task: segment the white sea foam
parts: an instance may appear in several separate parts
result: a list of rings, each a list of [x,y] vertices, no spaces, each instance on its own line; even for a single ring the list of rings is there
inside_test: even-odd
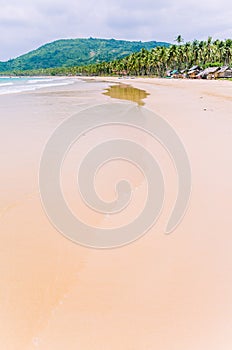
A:
[[[0,83],[0,87],[5,86],[9,86],[14,84],[12,83]]]
[[[51,78],[49,79],[50,78],[46,79],[42,78],[40,79],[32,79],[27,81],[27,84],[35,84],[43,82],[50,82],[56,80]]]
[[[39,79],[32,78],[28,78],[22,77],[24,78],[1,78],[0,81],[0,95],[11,94],[19,93],[21,92],[32,91],[43,88],[68,85],[74,83],[75,81],[74,79],[58,78],[37,78]]]

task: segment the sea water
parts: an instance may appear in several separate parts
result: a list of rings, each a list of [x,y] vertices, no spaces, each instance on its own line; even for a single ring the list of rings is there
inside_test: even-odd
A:
[[[37,90],[37,89],[55,86],[66,85],[74,83],[74,79],[61,77],[45,77],[47,78],[41,77],[1,77],[0,80],[0,95],[5,94],[19,93],[20,92]]]

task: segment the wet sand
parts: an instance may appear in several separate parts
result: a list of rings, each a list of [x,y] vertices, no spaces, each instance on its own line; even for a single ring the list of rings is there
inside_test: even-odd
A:
[[[231,113],[232,83],[225,81],[182,81],[151,79],[123,79],[105,78],[103,84],[100,78],[96,78],[97,83],[90,79],[85,85],[74,85],[15,95],[0,96],[1,110],[1,137],[0,264],[0,348],[6,350],[54,349],[58,350],[69,349],[100,350],[104,349],[147,350],[206,350],[231,349],[232,305],[231,207],[232,197],[232,117]],[[122,248],[104,251],[85,248],[75,244],[65,238],[52,227],[41,206],[38,188],[38,169],[40,157],[47,139],[61,121],[87,106],[111,101],[111,97],[101,94],[112,82],[128,84],[151,94],[144,100],[145,106],[166,119],[178,133],[186,148],[192,168],[192,194],[190,206],[182,222],[171,235],[164,235],[164,230],[176,193],[176,176],[171,161],[163,148],[140,131],[118,128],[94,131],[73,148],[64,170],[64,186],[69,204],[83,220],[102,227],[109,227],[124,223],[140,211],[145,189],[143,175],[124,164],[109,164],[98,178],[98,188],[104,199],[109,200],[115,196],[111,184],[125,172],[138,192],[133,205],[128,211],[117,218],[106,218],[92,213],[82,205],[77,193],[73,171],[88,149],[101,140],[117,136],[129,138],[146,146],[159,162],[164,173],[167,194],[163,211],[157,223],[145,236],[133,243]]]

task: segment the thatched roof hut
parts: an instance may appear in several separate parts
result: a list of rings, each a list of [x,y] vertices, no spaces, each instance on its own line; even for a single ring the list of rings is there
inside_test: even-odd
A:
[[[199,73],[201,69],[198,65],[196,65],[192,67],[188,70],[187,75],[188,77],[193,79],[196,78]]]
[[[231,68],[228,66],[224,66],[222,67],[217,71],[215,75],[217,79],[218,78],[232,78],[232,68]]]
[[[201,68],[197,65],[194,66],[189,69],[189,73],[191,71],[199,70]]]
[[[208,67],[197,75],[197,78],[208,79],[215,79],[215,73],[221,68],[219,67]]]

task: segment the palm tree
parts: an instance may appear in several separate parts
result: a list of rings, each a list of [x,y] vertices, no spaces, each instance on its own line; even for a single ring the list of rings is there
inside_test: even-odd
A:
[[[21,72],[17,70],[13,74],[30,75],[46,75],[44,74],[53,75],[116,75],[123,74],[144,75],[148,75],[165,76],[167,70],[172,69],[187,69],[194,65],[198,65],[203,68],[204,68],[210,65],[232,65],[232,40],[228,39],[224,41],[220,40],[213,41],[210,36],[207,41],[200,41],[194,40],[192,43],[188,42],[182,45],[175,44],[168,47],[159,47],[153,48],[150,52],[144,49],[139,52],[134,53],[122,59],[115,60],[110,62],[103,62],[85,66],[52,68],[44,70],[33,70]],[[175,41],[179,44],[184,42],[180,34]]]
[[[184,40],[181,35],[178,35],[174,41],[178,43],[179,44],[180,44],[184,42]]]

